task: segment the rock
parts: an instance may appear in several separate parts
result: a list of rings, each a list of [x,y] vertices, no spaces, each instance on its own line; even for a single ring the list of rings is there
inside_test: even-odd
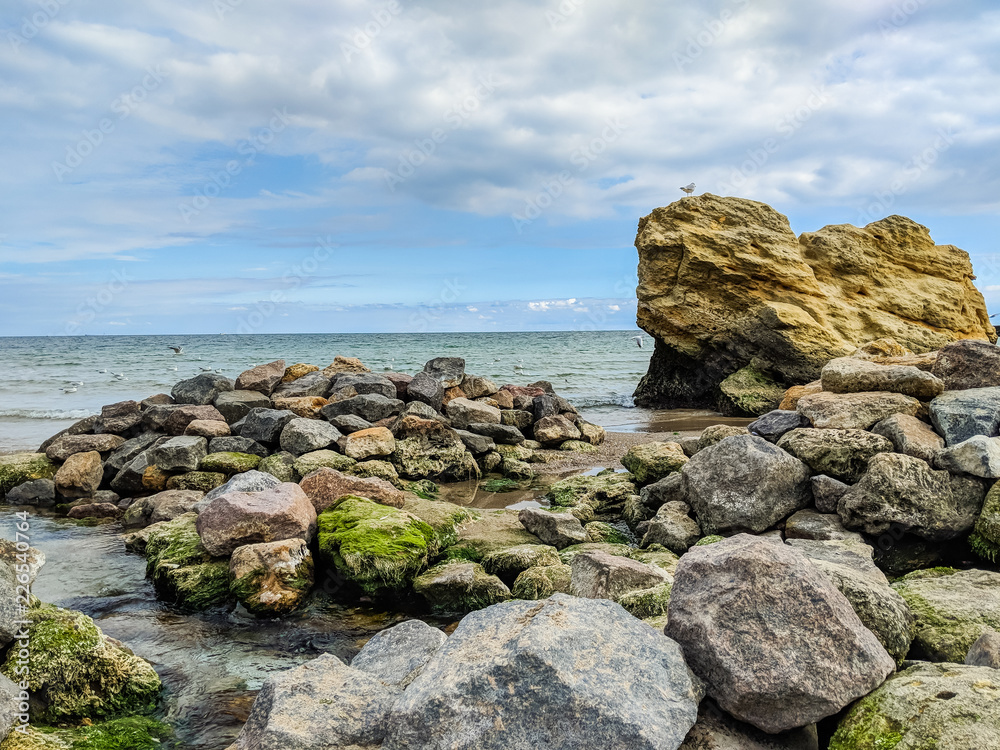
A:
[[[836,513],[841,498],[849,490],[850,486],[836,479],[823,475],[819,475],[811,477],[811,485],[815,506],[820,513]]]
[[[746,428],[729,425],[712,425],[704,429],[700,434],[694,454],[721,441],[729,437],[750,434]]]
[[[5,499],[6,504],[13,505],[49,506],[55,504],[55,494],[56,490],[54,481],[50,479],[39,479],[26,482],[15,487],[7,492]]]
[[[231,433],[229,425],[223,421],[194,420],[187,425],[184,434],[188,436],[201,436],[209,439],[219,437],[229,436]]]
[[[295,468],[296,459],[292,454],[283,451],[274,454],[262,460],[258,467],[259,471],[271,475],[280,482],[294,482],[301,478]]]
[[[322,408],[330,403],[327,398],[315,396],[306,396],[304,397],[296,397],[286,398],[278,397],[273,400],[272,405],[274,409],[291,411],[299,417],[314,420],[322,420]]]
[[[521,545],[540,544],[539,538],[525,530],[519,519],[519,512],[502,510],[477,514],[473,519],[457,528],[457,540],[448,550],[448,557],[480,562],[492,552]]]
[[[26,678],[31,696],[31,721],[39,724],[76,723],[82,720],[98,720],[151,712],[156,705],[162,683],[151,665],[103,633],[90,617],[78,612],[45,604],[30,608],[24,616],[31,646],[30,672],[17,674],[18,650],[9,651],[2,670],[5,675],[19,681]]]
[[[171,520],[194,510],[196,505],[203,497],[203,493],[196,491],[170,490],[137,500],[128,507],[122,519],[122,525],[126,528],[143,528],[155,523]]]
[[[395,451],[395,439],[391,431],[384,427],[373,427],[366,430],[354,432],[343,439],[344,452],[347,456],[356,460],[362,460],[375,457],[389,456]]]
[[[778,410],[773,410],[761,416],[747,427],[748,433],[762,437],[772,443],[777,443],[780,438],[787,433],[798,428],[807,427],[811,424],[807,418],[796,411]]]
[[[671,501],[662,505],[654,518],[650,520],[648,528],[642,540],[642,547],[646,548],[656,544],[661,545],[677,555],[682,555],[702,537],[701,529],[697,522],[687,515],[690,509],[686,503],[675,501]]]
[[[285,372],[282,379],[282,383],[290,383],[310,373],[316,372],[320,369],[314,365],[303,363],[296,363],[286,368]]]
[[[794,386],[788,389],[778,407],[779,410],[787,410],[796,411],[798,402],[803,397],[823,392],[822,384],[819,379],[801,386]]]
[[[0,738],[7,738],[15,724],[19,724],[20,708],[20,698],[22,694],[19,685],[0,673]],[[30,731],[30,726],[26,728]],[[23,695],[27,695],[26,691]]]
[[[964,663],[970,666],[988,667],[993,669],[1000,670],[1000,633],[994,630],[984,632],[973,645],[966,656]]]
[[[468,428],[471,432],[491,438],[496,444],[511,445],[519,445],[525,443],[525,438],[523,434],[517,427],[500,424],[488,423],[469,423]]]
[[[196,529],[197,513],[191,512],[169,521],[154,524],[126,539],[126,548],[142,550],[147,559],[146,570],[159,597],[190,610],[200,611],[228,601],[230,578],[228,560],[213,558],[202,544]]]
[[[857,483],[867,470],[869,461],[875,454],[893,452],[893,444],[884,437],[863,430],[799,428],[787,433],[777,442],[777,446],[804,462],[816,473],[826,475],[850,484]]]
[[[587,541],[588,537],[579,520],[572,515],[565,513],[553,513],[543,510],[528,508],[519,511],[518,519],[527,531],[541,539],[543,543],[561,549],[570,545]]]
[[[281,432],[279,442],[281,449],[296,456],[327,448],[337,442],[342,436],[341,432],[332,425],[324,421],[304,418],[293,418],[286,423]]]
[[[534,422],[534,417],[532,413],[528,411],[513,409],[501,411],[501,424],[517,428],[523,432],[532,426]]]
[[[958,571],[945,568],[909,573],[892,586],[903,597],[915,617],[916,633],[911,654],[915,658],[961,664],[976,641],[987,631],[1000,629],[1000,573],[977,569]]]
[[[214,406],[224,418],[227,423],[232,424],[247,416],[252,408],[271,408],[272,404],[267,396],[255,390],[234,390],[220,393],[213,401]]]
[[[337,501],[345,497],[352,496],[366,498],[380,504],[396,507],[403,507],[405,497],[404,493],[386,481],[378,478],[357,478],[329,468],[321,468],[306,476],[300,484],[318,514],[332,507],[336,507]]]
[[[581,434],[581,440],[595,446],[603,444],[606,438],[606,432],[604,428],[586,421],[579,417],[575,423]]]
[[[225,421],[225,417],[213,406],[177,405],[175,406],[152,407],[143,414],[144,421],[148,419],[148,423],[151,429],[159,429],[170,435],[180,436],[184,435],[190,423],[198,420],[207,421]],[[154,415],[159,413],[159,418]]]
[[[284,382],[276,387],[272,393],[272,398],[276,400],[282,398],[324,397],[329,393],[331,381],[330,377],[319,371],[313,371],[292,381]]]
[[[198,470],[201,460],[208,454],[208,442],[204,437],[192,436],[178,436],[170,439],[149,450],[148,455],[148,461],[164,471],[175,471],[182,472]]]
[[[838,505],[838,512],[845,527],[877,536],[885,533],[893,526],[905,532],[933,541],[943,541],[955,538],[970,531],[981,506],[984,494],[981,486],[976,481],[950,476],[946,471],[933,471],[924,461],[895,453],[884,453],[874,456],[869,463],[869,470],[861,480],[843,495]]]
[[[360,750],[378,747],[385,735],[389,710],[401,691],[362,671],[348,667],[332,654],[323,655],[296,668],[278,673],[265,682],[253,705],[248,718],[234,746],[235,750],[322,750],[335,747]]]
[[[248,438],[236,436],[224,436],[210,439],[208,449],[210,453],[241,453],[255,455],[265,459],[269,454],[268,449],[259,443]]]
[[[884,365],[853,357],[841,357],[833,359],[824,366],[821,372],[821,380],[824,391],[836,393],[883,392],[898,393],[921,400],[928,401],[941,394],[945,389],[945,383],[934,375],[912,366]]]
[[[151,466],[148,451],[143,451],[125,465],[114,477],[109,484],[113,490],[121,495],[131,495],[145,491],[144,482],[145,472]]]
[[[482,560],[482,565],[487,574],[496,576],[509,585],[515,581],[528,568],[558,565],[562,562],[555,547],[541,544],[523,544],[512,547],[494,550],[485,555]]]
[[[421,419],[412,416],[404,418],[396,431],[396,447],[390,459],[401,477],[414,480],[429,479],[436,481],[463,481],[479,478],[480,472],[472,454],[468,452],[459,434],[437,421]]]
[[[101,434],[97,435],[66,435],[59,438],[46,448],[45,455],[51,460],[57,462],[64,462],[71,456],[75,454],[95,451],[105,455],[122,447],[126,441],[121,436],[109,434]]]
[[[657,567],[624,557],[615,556],[599,551],[590,551],[574,555],[571,564],[572,575],[571,579],[572,593],[577,596],[592,599],[609,599],[615,601],[625,594],[634,591],[647,589],[660,584],[670,582],[670,576]]]
[[[655,511],[668,502],[684,502],[684,485],[681,473],[676,472],[656,482],[645,486],[640,492],[640,498],[643,505],[650,509]]]
[[[984,388],[1000,386],[1000,349],[994,344],[984,341],[970,339],[953,342],[940,349],[932,370],[933,374],[944,381],[945,387],[948,391]]]
[[[813,427],[820,428],[851,429],[867,430],[876,423],[895,414],[915,415],[919,411],[920,402],[912,397],[891,393],[862,393],[840,394],[823,392],[812,395],[805,396],[798,401],[797,410],[811,421]]]
[[[171,391],[171,396],[176,404],[211,405],[220,393],[234,390],[233,381],[223,376],[212,373],[204,373],[189,379],[178,382]]]
[[[52,479],[55,475],[58,468],[42,453],[18,453],[13,455],[0,456],[0,495],[4,495],[17,486],[28,482],[40,479]]]
[[[244,545],[234,550],[229,565],[232,582],[230,588],[234,596],[251,614],[266,615],[282,615],[292,612],[303,602],[314,582],[313,560],[305,539],[295,538],[275,542]]]
[[[341,400],[341,396],[349,398],[359,395],[366,395],[377,394],[393,400],[397,399],[398,393],[396,386],[393,382],[384,376],[370,373],[364,374],[341,373],[334,376],[331,381],[330,401]]]
[[[352,660],[351,667],[371,675],[385,684],[404,688],[409,685],[433,656],[447,640],[443,632],[419,620],[408,620],[375,634]]]
[[[808,466],[762,438],[748,435],[730,437],[698,453],[685,464],[682,470],[686,502],[691,506],[703,532],[709,534],[749,531],[753,533],[764,532],[792,513],[808,506],[811,498]]]
[[[453,426],[458,429],[467,429],[472,423],[500,425],[501,419],[500,410],[479,402],[472,401],[466,398],[456,398],[448,402],[445,411]]]
[[[304,477],[321,468],[329,468],[341,471],[347,471],[357,463],[352,459],[330,450],[321,450],[304,454],[296,459],[293,464],[295,472]]]
[[[98,490],[103,478],[103,469],[100,452],[93,451],[84,453],[76,453],[68,457],[56,473],[54,477],[55,488],[60,495],[70,498],[77,498],[90,497]]]
[[[285,360],[278,360],[269,364],[259,365],[243,372],[239,375],[235,384],[235,390],[256,391],[268,396],[272,393],[276,386],[282,382],[285,372]]]
[[[944,440],[926,423],[913,416],[898,414],[877,423],[871,428],[871,432],[889,439],[895,451],[910,456],[932,463],[938,452],[943,449],[945,445]]]
[[[772,377],[750,364],[727,376],[718,386],[719,394],[716,403],[717,410],[724,415],[743,417],[753,417],[760,416],[777,408],[783,398],[786,388]]]
[[[986,496],[979,516],[975,525],[975,532],[973,536],[977,536],[990,545],[1000,548],[1000,487],[995,482]],[[9,502],[11,494],[7,496]]]
[[[422,371],[440,382],[444,389],[460,386],[464,378],[465,372],[465,360],[457,357],[440,357],[428,361]]]
[[[679,445],[674,442],[655,442],[631,447],[621,459],[622,465],[631,472],[637,485],[642,486],[656,482],[671,474],[679,471],[687,463],[688,459]]]
[[[621,517],[629,499],[638,493],[630,475],[609,472],[593,476],[577,476],[556,482],[551,485],[547,496],[553,506],[560,508],[568,508],[571,513],[582,520],[590,521],[597,517]]]
[[[786,520],[784,533],[785,539],[834,540],[852,540],[863,543],[863,537],[858,533],[849,531],[843,527],[839,516],[835,513],[820,513],[811,509],[803,509],[795,513]]]
[[[364,366],[362,362],[357,358],[349,357],[336,356],[332,364],[323,370],[323,374],[329,378],[336,374],[345,372],[348,373],[369,373],[370,369]]]
[[[932,401],[929,408],[931,420],[937,432],[943,436],[947,446],[955,445],[977,435],[992,437],[997,436],[1000,425],[1000,387],[990,387],[946,392]]]
[[[1000,707],[995,696],[1000,687],[1000,673],[986,668],[952,664],[933,664],[919,663],[893,676],[871,694],[856,703],[842,720],[831,740],[830,750],[851,750],[855,748],[915,748],[940,748],[950,750],[979,750],[1000,745]]]
[[[258,455],[230,452],[220,452],[206,455],[199,463],[198,467],[202,472],[217,473],[228,475],[237,474],[257,469],[263,461]]]
[[[109,503],[87,503],[89,504],[77,505],[70,509],[67,516],[73,519],[94,519],[117,518],[122,512],[117,505]]]
[[[601,453],[597,446],[578,440],[568,440],[559,445],[559,451],[572,452],[591,455]]]
[[[700,689],[684,665],[676,644],[635,619],[611,602],[576,599],[559,594],[544,602],[508,602],[467,616],[393,707],[383,750],[410,748],[441,748],[489,750],[518,747],[642,749],[677,748],[695,719]],[[577,644],[590,643],[586,653],[594,670],[579,671]],[[562,716],[570,705],[575,719],[571,724],[555,723],[553,716]],[[517,721],[498,722],[500,716],[517,716]]]
[[[402,488],[406,485],[399,477],[395,467],[388,461],[372,459],[357,463],[350,467],[346,472],[352,476],[360,478],[376,478],[387,482],[395,487]]]
[[[497,577],[486,573],[482,566],[477,563],[452,560],[448,560],[431,568],[413,580],[413,591],[426,599],[432,610],[443,613],[464,614],[511,599],[510,589]]]
[[[464,446],[474,455],[478,456],[496,450],[496,445],[492,438],[463,430],[454,430],[461,439]]]
[[[347,435],[357,431],[367,429],[373,426],[370,422],[358,416],[351,414],[346,414],[331,418],[329,422],[332,426],[336,427],[342,434]]]
[[[274,488],[256,492],[228,492],[213,498],[197,517],[197,531],[207,551],[214,556],[230,555],[238,546],[298,538],[310,542],[316,530],[316,512],[308,497],[297,484],[283,483]]]
[[[427,567],[430,556],[437,553],[435,532],[428,524],[409,512],[379,504],[367,499],[350,496],[319,514],[318,550],[320,563],[327,570],[334,570],[370,595],[379,595],[407,588],[416,576]]]
[[[391,372],[385,372],[384,377],[394,384],[396,389],[396,393],[394,397],[403,400],[408,400],[408,387],[414,378],[412,376],[401,373]]]
[[[499,391],[499,387],[489,378],[465,374],[462,381],[459,385],[469,398],[474,400],[479,398],[491,396]]]
[[[726,714],[710,699],[705,699],[700,705],[698,720],[678,750],[818,750],[818,737],[815,725],[776,735],[765,733],[747,724],[734,720]]]
[[[935,458],[935,466],[955,474],[967,474],[978,477],[992,479],[1000,478],[1000,437],[988,437],[981,435],[977,435],[938,452]]]
[[[555,564],[557,565],[532,567],[521,573],[516,579],[512,588],[512,594],[515,599],[534,600],[546,599],[556,593],[570,594],[572,570],[570,566],[565,564]]]
[[[237,473],[223,485],[207,493],[203,499],[205,504],[222,495],[232,492],[250,493],[267,491],[276,488],[281,482],[271,475],[260,471],[251,470],[244,473]]]
[[[650,367],[635,393],[636,405],[666,408],[714,406],[724,379],[749,364],[791,385],[814,380],[831,357],[847,356],[870,340],[888,335],[913,352],[926,352],[961,338],[997,340],[981,294],[974,286],[972,265],[967,254],[952,246],[935,246],[926,228],[904,217],[892,216],[861,228],[844,225],[831,226],[795,237],[786,218],[765,204],[744,199],[703,195],[660,208],[641,220],[635,243],[640,255],[637,323],[657,341]]]
[[[768,540],[741,534],[714,544],[692,548],[677,565],[669,606],[668,634],[679,643],[692,670],[706,681],[708,694],[728,713],[769,733],[788,731],[835,714],[854,700],[874,690],[896,666],[874,635],[863,625],[845,597],[797,551]]]
[[[142,419],[141,405],[137,402],[130,400],[102,406],[101,414],[93,424],[93,433],[98,434],[116,434],[121,435],[127,433],[139,425]]]
[[[407,395],[410,400],[424,403],[436,410],[441,411],[443,404],[444,388],[440,381],[426,372],[418,372],[407,386]]]
[[[360,417],[373,423],[401,413],[405,403],[397,399],[391,399],[379,394],[366,394],[331,403],[321,409],[322,417],[329,420],[335,417],[350,414]]]
[[[582,436],[580,431],[572,421],[561,415],[541,417],[534,423],[533,432],[535,439],[544,445],[564,442],[568,440],[579,440]]]
[[[172,476],[166,481],[166,490],[191,490],[206,493],[226,483],[226,475],[219,472],[202,472],[198,471]]]
[[[277,446],[280,442],[280,438],[284,429],[292,420],[298,419],[292,411],[261,408],[252,408],[240,432],[241,436],[269,446]]]

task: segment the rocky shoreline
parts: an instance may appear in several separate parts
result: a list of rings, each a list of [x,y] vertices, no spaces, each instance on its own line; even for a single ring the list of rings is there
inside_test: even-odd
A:
[[[825,363],[818,381],[785,392],[780,406],[745,427],[719,425],[676,441],[613,436],[586,422],[545,383],[500,387],[465,373],[460,360],[432,360],[417,377],[363,373],[360,362],[340,359],[326,370],[276,362],[244,373],[235,384],[208,374],[178,384],[171,396],[107,407],[102,415],[48,441],[39,455],[0,458],[0,486],[9,504],[56,504],[73,518],[107,517],[122,525],[130,551],[143,555],[158,597],[190,610],[239,606],[262,617],[288,617],[313,591],[337,598],[420,605],[462,620],[451,636],[415,620],[379,633],[348,665],[329,654],[267,681],[234,748],[663,748],[691,750],[942,748],[974,750],[1000,745],[1000,449],[1000,352],[987,342],[961,341],[919,356],[887,338]],[[60,658],[32,672],[32,713],[45,723],[147,721],[146,737],[163,730],[146,718],[158,692],[158,679],[146,663],[100,633],[89,617],[35,602],[27,615],[39,643],[60,642]],[[536,472],[615,462],[626,468],[558,479],[544,490],[547,507],[490,512],[437,501],[437,483],[474,479],[500,487],[529,482]],[[14,732],[1,748],[47,747],[36,732],[28,742]],[[2,673],[12,677],[17,653],[9,645]],[[32,551],[32,578],[45,557]],[[13,642],[12,619],[0,633]]]

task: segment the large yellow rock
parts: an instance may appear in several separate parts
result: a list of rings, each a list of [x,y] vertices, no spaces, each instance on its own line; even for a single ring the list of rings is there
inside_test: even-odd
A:
[[[649,372],[636,390],[636,403],[654,406],[716,406],[719,384],[728,376],[751,363],[787,386],[817,380],[821,367],[832,358],[852,355],[862,344],[890,336],[899,346],[920,354],[960,339],[997,340],[981,294],[973,284],[973,270],[968,254],[952,245],[935,245],[927,228],[902,216],[891,216],[862,228],[840,224],[796,237],[786,217],[761,202],[706,194],[682,199],[641,219],[635,244],[639,253],[638,324],[657,340]]]

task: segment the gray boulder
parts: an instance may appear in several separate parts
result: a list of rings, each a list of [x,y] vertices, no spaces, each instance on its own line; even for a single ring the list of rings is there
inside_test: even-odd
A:
[[[938,452],[935,458],[935,466],[955,474],[967,474],[981,478],[994,479],[1000,478],[1000,437],[989,437],[977,435]]]
[[[129,505],[121,519],[122,525],[126,528],[143,528],[154,523],[171,520],[192,511],[203,496],[203,492],[188,490],[168,490],[148,497],[139,499]]]
[[[894,451],[932,463],[938,452],[945,447],[944,439],[935,432],[928,424],[913,416],[898,414],[879,422],[873,426],[871,431],[888,439],[893,445]]]
[[[792,513],[808,506],[811,499],[809,466],[760,437],[748,435],[731,436],[695,454],[682,468],[685,500],[692,508],[704,534],[717,534],[741,531],[764,532]]]
[[[208,453],[208,442],[206,438],[197,436],[177,436],[169,439],[148,451],[148,458],[150,463],[165,471],[172,472],[188,472],[197,470],[200,462]]]
[[[831,360],[821,369],[822,390],[837,393],[850,393],[883,391],[897,393],[923,400],[930,400],[945,390],[945,383],[930,373],[913,366],[901,365],[886,365],[854,357],[844,357]]]
[[[55,484],[52,479],[38,479],[21,484],[13,488],[6,494],[5,503],[9,505],[29,505],[42,507],[53,505],[56,499]]]
[[[350,414],[360,417],[372,423],[398,415],[404,407],[404,402],[394,398],[388,398],[379,394],[366,394],[328,404],[321,409],[321,413],[328,421],[334,417]]]
[[[369,640],[351,662],[352,668],[369,674],[385,684],[405,688],[415,679],[424,666],[448,639],[443,632],[419,620],[409,620],[378,633]]]
[[[240,436],[250,439],[267,446],[277,446],[280,441],[280,437],[286,425],[291,421],[299,417],[290,410],[279,410],[264,408],[252,408],[248,414],[240,431]]]
[[[824,392],[803,396],[797,403],[797,411],[807,417],[815,428],[852,429],[867,430],[876,423],[895,414],[916,415],[921,407],[920,401],[911,397],[893,393],[879,392],[840,394]]]
[[[786,433],[798,428],[811,426],[809,420],[803,415],[796,411],[782,410],[774,410],[763,415],[747,426],[748,433],[762,437],[770,442],[775,443]]]
[[[848,531],[842,524],[839,516],[835,513],[820,513],[811,509],[804,509],[795,513],[786,520],[784,534],[786,539],[835,540],[851,540],[863,543],[863,537],[857,532]]]
[[[0,738],[6,738],[14,725],[21,713],[19,704],[22,695],[27,696],[27,691],[22,692],[20,687],[4,675],[0,674]]]
[[[209,443],[209,453],[218,453],[223,452],[240,453],[259,456],[265,459],[269,454],[268,448],[251,439],[238,436],[225,436],[212,438]]]
[[[213,402],[215,407],[222,415],[227,423],[231,425],[246,417],[252,408],[271,408],[271,400],[265,395],[257,391],[243,390],[234,390],[220,393]]]
[[[710,699],[706,698],[700,705],[698,720],[678,750],[819,750],[817,727],[813,725],[777,735],[765,733],[750,725],[737,721],[724,712]]]
[[[324,654],[316,659],[271,677],[265,682],[253,705],[249,716],[235,744],[236,750],[325,750],[335,748],[362,750],[378,747],[385,735],[390,708],[402,691],[397,687],[389,685],[365,672],[345,665],[332,654]]]
[[[497,444],[506,445],[519,445],[525,442],[525,438],[522,432],[516,427],[501,424],[487,423],[470,423],[467,429],[471,432],[489,437]]]
[[[277,487],[281,482],[270,474],[255,470],[238,473],[224,484],[212,490],[206,494],[203,500],[205,504],[222,495],[232,492],[249,493],[266,491]]]
[[[140,424],[143,416],[140,403],[130,400],[102,406],[101,415],[95,419],[90,431],[100,434],[113,434],[124,435]]]
[[[211,405],[220,393],[234,390],[234,384],[232,380],[221,375],[210,373],[204,373],[193,378],[178,382],[171,391],[171,396],[176,404]]]
[[[461,385],[465,372],[465,360],[457,357],[440,357],[428,361],[423,368],[423,372],[438,381],[446,389]]]
[[[971,531],[983,502],[985,490],[979,482],[970,478],[952,476],[948,472],[932,470],[925,461],[895,453],[885,453],[874,456],[864,477],[841,497],[837,511],[845,527],[876,536],[886,533],[892,527],[932,541],[943,541],[955,538]]]
[[[474,455],[480,455],[496,449],[496,445],[492,438],[485,435],[475,433],[464,430],[454,430],[458,434],[466,448]]]
[[[973,645],[966,656],[965,665],[985,667],[1000,670],[1000,633],[994,630],[989,630],[982,635]]]
[[[865,627],[845,597],[802,554],[783,544],[743,534],[708,545],[695,547],[682,557],[676,569],[670,601],[667,633],[679,643],[692,670],[706,681],[708,694],[728,713],[771,734],[803,727],[839,712],[853,701],[875,689],[895,668],[894,662],[870,630]]]
[[[407,386],[407,394],[410,400],[423,403],[431,407],[436,411],[441,412],[445,389],[440,380],[425,372],[418,372]]]
[[[947,446],[955,445],[976,435],[997,436],[1000,425],[1000,387],[991,387],[946,392],[931,401],[929,408],[931,420],[937,432],[943,436]]]
[[[932,369],[933,374],[944,381],[947,391],[973,389],[1000,386],[1000,348],[988,342],[979,340],[962,340],[948,344],[940,350]]]
[[[321,397],[325,397],[330,392],[331,379],[320,371],[314,371],[287,383],[282,383],[275,388],[272,394],[272,398]]]
[[[646,532],[642,539],[642,547],[648,547],[654,544],[659,544],[678,555],[682,555],[702,537],[701,529],[697,522],[688,516],[690,508],[685,502],[672,501],[666,503],[659,508],[655,517],[649,521]]]
[[[634,591],[649,589],[655,586],[670,582],[670,576],[660,568],[625,557],[613,555],[597,550],[581,552],[573,556],[571,563],[571,590],[574,595],[585,598],[618,600],[624,595]]]
[[[675,472],[651,484],[647,485],[640,490],[640,499],[643,505],[649,509],[656,510],[668,502],[685,502],[685,494],[683,477],[681,473]]]
[[[296,418],[289,421],[282,430],[279,442],[281,450],[286,451],[296,456],[327,448],[338,441],[344,435],[330,423],[320,420],[301,418]]]
[[[677,645],[612,602],[580,599],[558,594],[544,601],[519,601],[500,604],[468,615],[395,704],[388,720],[389,730],[381,750],[500,750],[531,749],[564,750],[597,747],[607,750],[675,750],[696,720],[701,689],[686,667]]]
[[[893,452],[893,445],[887,438],[862,430],[820,429],[805,428],[790,431],[778,441],[777,446],[806,463],[815,473],[827,475],[848,483],[856,483],[866,471],[871,457],[879,453]]]
[[[344,436],[361,430],[372,428],[372,423],[356,415],[350,414],[346,414],[333,417],[329,419],[329,423],[340,431]]]
[[[448,402],[445,408],[446,414],[451,421],[454,428],[467,430],[472,423],[501,425],[500,409],[484,403],[472,401],[466,398],[455,398]]]
[[[398,392],[395,384],[387,378],[381,375],[372,373],[337,373],[331,380],[330,394],[332,399],[339,393],[354,395],[365,395],[378,394],[390,399],[398,399]]]
[[[825,514],[836,513],[841,497],[850,489],[850,485],[825,475],[816,475],[811,478],[811,485],[815,506],[818,511]]]
[[[568,513],[551,513],[547,511],[531,508],[520,510],[518,517],[520,522],[528,532],[535,535],[544,543],[560,549],[575,544],[583,543],[588,541],[588,536],[581,523],[576,517]]]

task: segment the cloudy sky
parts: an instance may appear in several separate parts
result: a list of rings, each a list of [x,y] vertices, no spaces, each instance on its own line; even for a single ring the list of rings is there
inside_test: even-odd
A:
[[[680,197],[679,185],[766,201],[788,216],[797,233],[844,221],[859,225],[898,212],[928,225],[935,240],[969,250],[991,311],[1000,310],[1000,9],[988,0],[816,0],[804,4],[775,0],[502,0],[479,4],[424,0],[5,0],[0,15],[0,156],[0,335],[139,333],[499,330],[633,327],[637,218]]]

